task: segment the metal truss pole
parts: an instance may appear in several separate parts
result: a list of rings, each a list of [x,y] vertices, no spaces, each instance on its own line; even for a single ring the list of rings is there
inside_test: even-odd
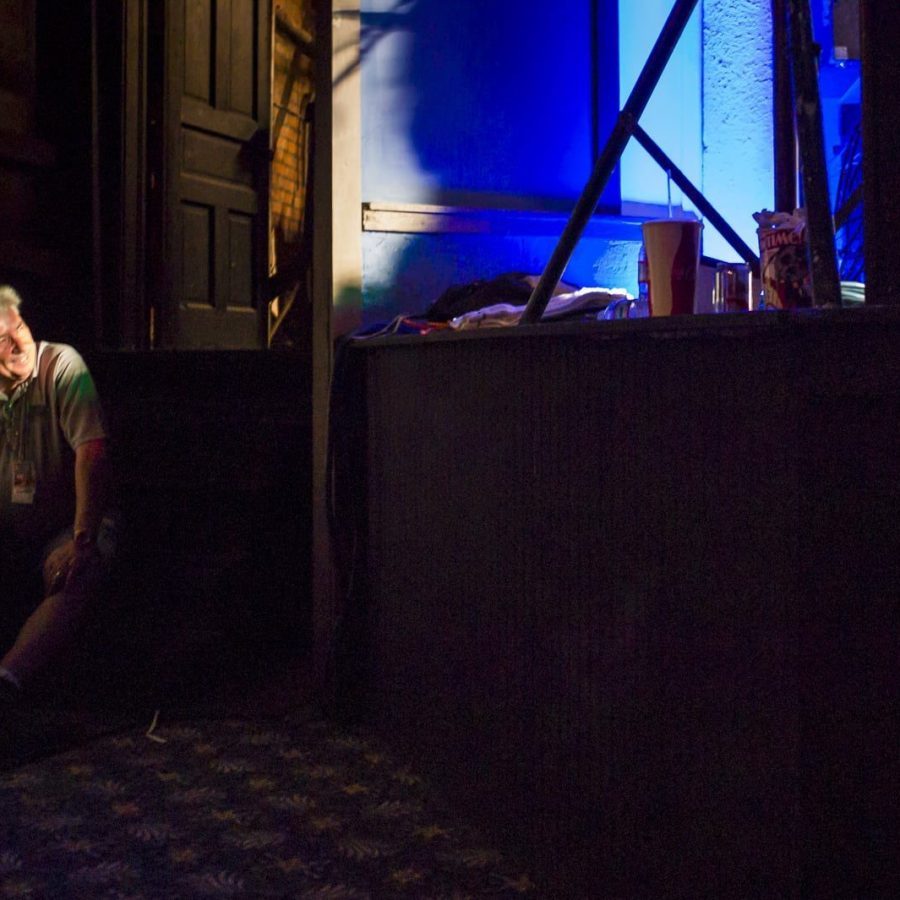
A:
[[[788,35],[787,0],[772,0],[773,64],[773,126],[775,193],[775,211],[793,212],[797,204],[797,152],[794,120]]]

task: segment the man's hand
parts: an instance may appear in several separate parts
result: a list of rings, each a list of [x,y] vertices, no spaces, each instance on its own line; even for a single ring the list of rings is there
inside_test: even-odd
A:
[[[87,541],[77,538],[68,540],[52,551],[45,560],[43,573],[45,596],[50,596],[59,592],[65,587],[70,576],[73,572],[82,577],[98,552],[93,540]]]
[[[51,552],[46,558],[43,569],[43,576],[45,597],[60,592],[63,588],[74,563],[76,555],[76,549],[74,539],[69,539]]]

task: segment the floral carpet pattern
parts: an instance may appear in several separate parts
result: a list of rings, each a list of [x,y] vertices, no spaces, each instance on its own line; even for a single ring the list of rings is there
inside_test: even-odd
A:
[[[205,721],[128,731],[0,775],[0,898],[203,898],[415,898],[538,897],[527,874],[478,841],[469,828],[437,806],[425,781],[371,738],[311,717],[295,716],[273,722]]]

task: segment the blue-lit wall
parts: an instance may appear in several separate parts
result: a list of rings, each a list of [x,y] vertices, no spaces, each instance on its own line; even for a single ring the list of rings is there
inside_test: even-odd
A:
[[[363,199],[456,205],[527,206],[568,209],[587,177],[593,160],[596,119],[602,118],[605,130],[618,108],[615,6],[601,0],[604,22],[595,23],[592,0],[558,0],[550,6],[545,0],[454,0],[362,0],[362,43],[364,53],[362,76]],[[596,31],[604,46],[603,72],[594,96],[592,43]],[[618,190],[615,182],[606,193],[605,204],[617,210]]]
[[[420,313],[445,287],[514,270],[541,272],[574,203],[672,4],[667,0],[361,0],[362,198],[364,203],[425,204],[505,210],[545,210],[560,214],[543,229],[520,231],[517,217],[499,215],[494,234],[424,234],[366,230],[362,235],[364,319],[370,322],[401,312]],[[642,122],[650,134],[719,207],[748,242],[756,243],[752,213],[772,203],[769,0],[701,0]],[[603,197],[597,213],[628,217],[600,223],[583,238],[564,277],[573,284],[636,287],[636,255],[640,238],[638,217],[664,214],[668,198],[666,178],[639,147],[630,146]],[[708,227],[704,239],[707,254],[735,257]],[[683,201],[677,189],[671,199],[677,208]],[[712,69],[703,62],[710,51]]]

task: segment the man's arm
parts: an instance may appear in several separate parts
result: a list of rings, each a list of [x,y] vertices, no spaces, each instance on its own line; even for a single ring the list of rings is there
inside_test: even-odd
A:
[[[101,438],[84,442],[76,448],[74,470],[76,503],[73,530],[76,539],[81,535],[87,535],[91,540],[95,538],[104,512],[108,487],[108,468],[106,440]]]
[[[74,467],[75,501],[75,513],[73,525],[74,538],[66,542],[48,555],[44,565],[45,594],[49,595],[63,588],[78,551],[92,550],[104,511],[107,497],[109,473],[107,455],[107,441],[101,438],[84,442],[76,448]]]

